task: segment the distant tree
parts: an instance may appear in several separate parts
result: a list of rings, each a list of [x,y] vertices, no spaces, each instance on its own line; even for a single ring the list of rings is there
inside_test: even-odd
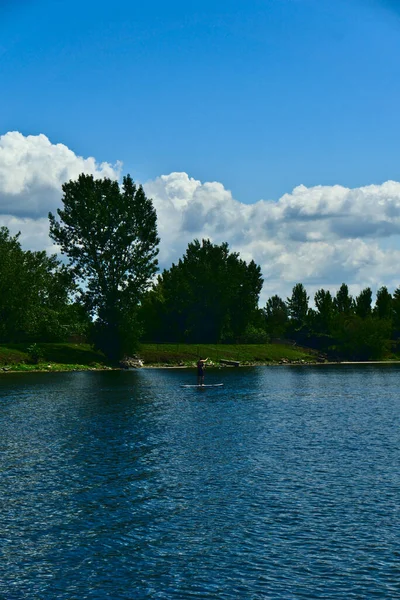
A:
[[[188,247],[182,259],[160,275],[153,291],[149,293],[143,303],[142,313],[146,326],[147,338],[157,336],[158,340],[188,341],[205,342],[234,340],[245,334],[255,336],[254,328],[246,331],[253,318],[257,319],[257,304],[263,281],[260,268],[252,261],[248,264],[240,258],[238,253],[230,252],[227,242],[220,245],[212,244],[210,240],[194,240]],[[155,331],[153,318],[157,315],[157,331]]]
[[[372,290],[368,287],[361,291],[359,295],[356,297],[355,304],[355,311],[356,315],[364,319],[372,315]]]
[[[331,335],[332,321],[334,317],[335,310],[332,296],[330,292],[323,289],[318,289],[314,296],[314,301],[316,309],[310,308],[307,314],[307,318],[306,320],[308,328],[306,343],[319,350],[325,352],[327,351],[331,342]]]
[[[396,288],[393,294],[392,299],[392,304],[393,324],[393,328],[394,340],[398,340],[400,336],[400,288]]]
[[[354,311],[354,302],[352,297],[349,293],[348,286],[343,282],[337,293],[334,299],[334,305],[336,310],[339,314],[346,315],[351,315]]]
[[[122,189],[117,182],[107,178],[96,179],[91,175],[81,174],[77,180],[63,184],[63,209],[57,209],[59,221],[49,212],[50,236],[61,248],[61,252],[68,256],[70,267],[80,287],[81,299],[91,315],[95,317],[92,334],[93,342],[110,358],[115,359],[135,348],[140,332],[135,317],[138,305],[157,269],[158,238],[156,223],[156,213],[151,200],[147,198],[141,186],[137,187],[129,175],[123,178]]]
[[[289,319],[288,312],[288,308],[284,300],[276,294],[267,300],[266,305],[264,309],[266,329],[269,334],[272,338],[280,338],[284,337],[288,326]]]
[[[331,323],[335,308],[334,305],[334,301],[330,292],[323,289],[319,289],[315,294],[314,298],[314,302],[317,310],[317,314],[318,332],[327,334],[330,331]]]
[[[336,355],[349,360],[364,360],[379,359],[383,358],[390,349],[390,323],[385,320],[377,318],[367,317],[363,319],[355,314],[347,318],[337,319],[335,323],[335,329],[333,337],[332,351]]]
[[[384,286],[377,290],[375,306],[373,312],[374,316],[383,319],[391,320],[393,317],[393,304],[392,297],[388,290],[386,286]]]
[[[300,329],[305,326],[309,308],[309,297],[302,283],[297,283],[293,288],[291,297],[287,299],[287,304],[289,316],[291,320],[291,328],[293,332]]]

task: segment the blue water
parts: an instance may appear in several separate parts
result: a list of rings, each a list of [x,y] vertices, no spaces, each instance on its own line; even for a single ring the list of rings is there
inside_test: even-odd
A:
[[[187,370],[142,370],[130,372],[47,374],[6,374],[0,377],[0,598],[5,600],[164,599],[389,599],[400,598],[400,401],[399,396],[400,366],[310,366],[207,370],[207,383],[224,382],[223,389],[181,389],[180,383],[193,383],[195,372]]]

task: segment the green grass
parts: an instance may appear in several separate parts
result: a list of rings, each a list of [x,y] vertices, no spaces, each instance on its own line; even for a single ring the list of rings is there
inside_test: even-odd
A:
[[[5,346],[0,346],[0,365],[3,364],[13,365],[28,360],[28,356],[27,353],[20,349],[18,349],[10,345]]]
[[[315,360],[315,356],[309,350],[282,344],[215,344],[176,344],[142,344],[139,354],[145,364],[180,364],[189,365],[197,361],[199,357],[208,358],[213,362],[218,363],[222,359],[238,361],[242,364],[273,363],[284,359],[289,361],[304,360]]]
[[[316,362],[316,354],[310,349],[281,344],[196,344],[173,343],[169,344],[142,344],[137,353],[144,362],[144,366],[193,366],[199,358],[208,358],[217,365],[222,359],[235,361],[239,361],[241,365],[274,364],[284,361],[293,362]],[[61,371],[107,369],[115,366],[108,362],[103,354],[96,351],[88,344],[66,343],[37,343],[43,355],[38,364],[34,364],[27,351],[32,342],[16,344],[6,344],[0,345],[0,370],[22,371]],[[399,360],[399,355],[392,355],[386,359]]]
[[[189,366],[197,362],[198,358],[209,358],[211,362],[218,363],[222,359],[238,361],[242,364],[261,364],[276,363],[282,360],[293,361],[309,361],[315,358],[308,350],[287,345],[267,344],[243,344],[239,345],[205,344],[178,344],[143,344],[137,352],[146,365],[167,365],[171,366],[182,365]],[[31,343],[20,344],[3,344],[0,348],[0,369],[5,367],[15,371],[37,371],[78,370],[108,368],[112,366],[108,363],[103,354],[94,350],[87,344],[63,343],[37,343],[44,356],[38,364],[33,364],[27,351]]]
[[[108,365],[103,353],[94,351],[89,344],[60,343],[37,343],[44,356],[38,364],[33,364],[31,359],[27,350],[31,343],[21,343],[19,344],[3,344],[0,348],[0,366],[5,366],[18,371],[47,370],[51,371],[62,370],[80,370],[96,368],[103,368]]]

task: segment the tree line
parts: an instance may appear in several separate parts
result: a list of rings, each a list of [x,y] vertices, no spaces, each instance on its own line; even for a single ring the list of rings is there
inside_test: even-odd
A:
[[[297,343],[309,346],[327,354],[331,358],[346,358],[350,360],[361,360],[380,359],[398,350],[400,335],[400,288],[395,289],[392,295],[385,285],[378,290],[373,304],[372,291],[368,286],[355,297],[350,294],[347,284],[343,283],[334,296],[329,290],[319,289],[314,296],[314,308],[309,306],[310,299],[303,284],[299,283],[293,287],[291,296],[285,300],[276,295],[270,297],[262,311],[265,317],[266,329],[271,337],[284,337],[294,339]]]
[[[49,213],[49,235],[60,248],[61,258],[47,255],[45,251],[23,251],[18,235],[12,236],[6,227],[0,228],[0,342],[45,341],[64,341],[80,335],[114,360],[135,351],[140,340],[162,342],[220,342],[263,343],[275,339],[290,339],[337,358],[362,359],[380,358],[396,348],[400,332],[400,287],[391,295],[385,286],[378,290],[373,306],[371,288],[365,288],[355,299],[351,296],[347,285],[343,283],[335,296],[323,288],[314,295],[314,308],[310,307],[310,299],[302,283],[295,284],[291,296],[285,300],[277,295],[271,296],[264,307],[259,308],[259,298],[263,283],[261,268],[253,260],[246,262],[225,243],[218,245],[207,239],[190,242],[182,258],[156,277],[158,247],[157,216],[151,199],[147,198],[142,187],[135,184],[129,175],[123,178],[121,187],[116,181],[83,175],[62,185],[62,206],[55,215]]]

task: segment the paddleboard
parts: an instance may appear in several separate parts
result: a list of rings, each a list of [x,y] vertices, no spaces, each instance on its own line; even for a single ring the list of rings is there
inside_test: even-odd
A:
[[[219,383],[215,384],[195,385],[185,384],[181,385],[181,387],[188,388],[210,388],[221,387],[225,384],[222,383]]]

